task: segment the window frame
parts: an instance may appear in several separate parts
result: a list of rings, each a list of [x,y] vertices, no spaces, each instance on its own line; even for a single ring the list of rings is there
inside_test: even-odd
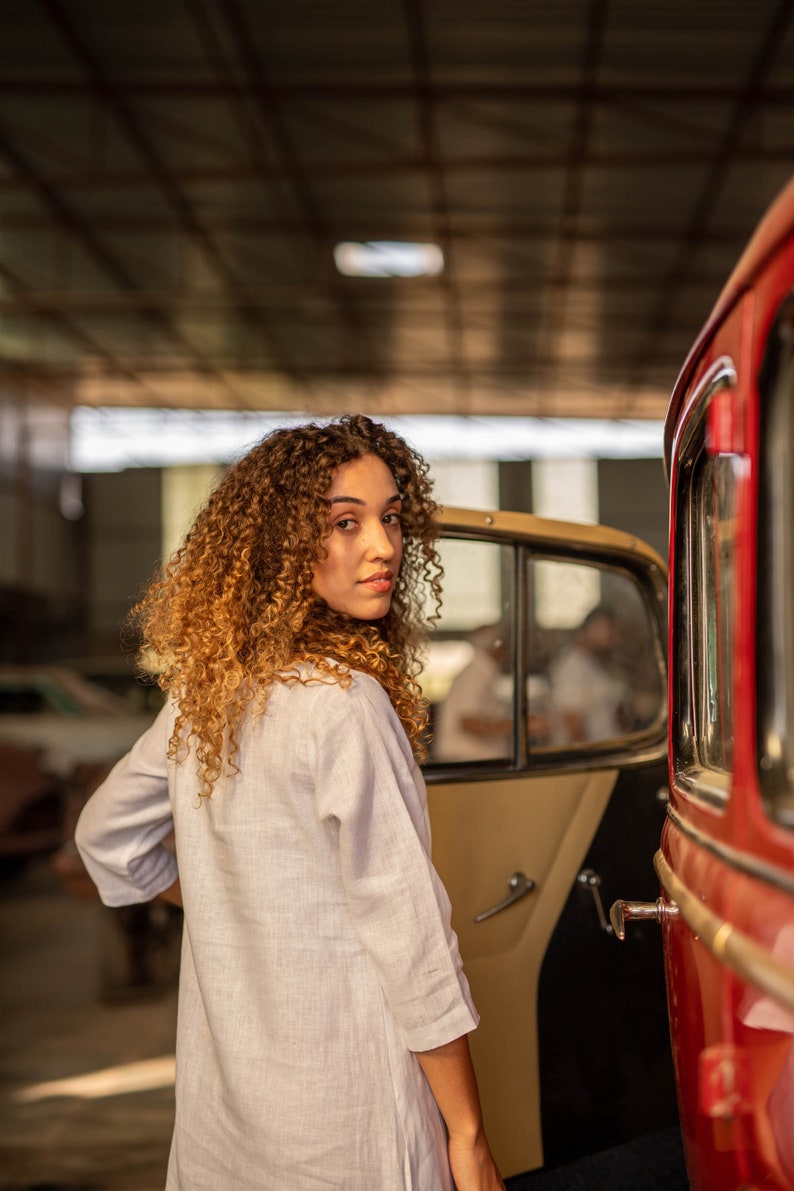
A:
[[[631,546],[621,549],[588,543],[587,537],[598,534],[598,527],[582,526],[582,541],[556,541],[553,528],[570,532],[573,527],[526,515],[505,515],[505,519],[529,518],[537,528],[546,527],[548,532],[535,534],[498,528],[495,523],[500,514],[482,514],[484,528],[442,524],[441,538],[490,542],[500,546],[511,545],[514,556],[512,603],[514,652],[512,670],[514,697],[513,749],[509,759],[453,762],[426,762],[422,768],[427,784],[472,781],[618,767],[625,768],[646,764],[664,757],[667,749],[666,660],[666,572],[633,555]],[[647,729],[607,742],[583,742],[555,747],[530,748],[527,727],[528,628],[526,614],[529,559],[589,565],[625,572],[641,591],[656,645],[662,695],[659,717]],[[625,534],[627,543],[637,544]]]

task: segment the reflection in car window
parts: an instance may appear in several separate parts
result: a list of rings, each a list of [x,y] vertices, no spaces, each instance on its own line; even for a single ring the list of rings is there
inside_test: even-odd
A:
[[[633,576],[619,569],[547,559],[529,560],[528,690],[530,744],[535,750],[606,743],[647,730],[660,719],[664,707],[663,668],[657,638],[643,594]]]
[[[507,762],[513,755],[513,647],[512,608],[514,573],[513,549],[492,542],[444,539],[439,547],[445,574],[443,611],[432,636],[422,678],[422,687],[431,704],[431,726],[430,761],[444,764],[483,761]]]

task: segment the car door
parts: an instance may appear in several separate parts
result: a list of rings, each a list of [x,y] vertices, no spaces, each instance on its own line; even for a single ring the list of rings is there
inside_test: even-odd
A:
[[[471,1040],[489,1136],[505,1177],[604,1146],[676,1119],[659,938],[638,933],[628,951],[615,947],[602,907],[626,880],[640,879],[649,892],[655,880],[651,865],[638,877],[636,858],[653,854],[663,822],[666,733],[665,668],[665,564],[649,547],[615,530],[553,522],[526,515],[446,509],[443,518],[444,605],[430,647],[422,682],[431,704],[433,732],[426,772],[435,863],[449,892],[466,970],[483,1021]],[[622,998],[621,1021],[616,1024],[615,999]],[[593,628],[603,612],[612,623]]]

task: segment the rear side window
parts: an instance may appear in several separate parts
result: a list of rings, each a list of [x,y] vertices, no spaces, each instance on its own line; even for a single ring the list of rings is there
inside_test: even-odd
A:
[[[675,513],[675,578],[676,606],[673,612],[674,652],[674,745],[676,773],[684,791],[721,806],[727,797],[733,762],[734,732],[733,705],[733,671],[736,582],[736,501],[739,463],[733,454],[711,454],[706,450],[705,412],[711,399],[734,384],[733,371],[724,367],[705,389],[698,422],[688,430],[679,457]]]

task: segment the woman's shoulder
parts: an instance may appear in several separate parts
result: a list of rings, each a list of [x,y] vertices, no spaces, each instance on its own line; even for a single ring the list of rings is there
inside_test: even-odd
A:
[[[280,685],[286,701],[302,714],[314,716],[334,718],[340,715],[360,714],[364,716],[368,713],[391,718],[394,713],[389,697],[377,678],[367,672],[340,666],[329,658],[330,670],[326,670],[313,665],[301,664]]]

